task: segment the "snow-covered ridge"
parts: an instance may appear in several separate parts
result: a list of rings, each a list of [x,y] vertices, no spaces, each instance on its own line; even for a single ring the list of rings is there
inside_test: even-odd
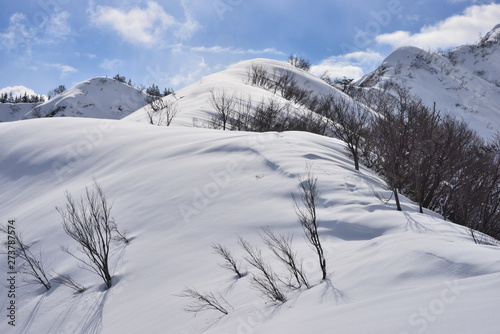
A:
[[[500,130],[500,43],[498,43],[499,28],[498,26],[490,32],[478,44],[461,46],[442,54],[438,54],[413,47],[400,47],[390,54],[378,68],[365,76],[355,84],[362,87],[382,88],[387,82],[395,82],[409,88],[411,93],[419,97],[431,107],[435,101],[437,108],[443,112],[451,114],[464,120],[483,137],[487,138],[496,131]]]
[[[24,116],[39,104],[27,103],[0,103],[0,122],[4,122],[15,121],[23,119]]]
[[[61,117],[59,116],[74,117],[102,118],[111,119],[120,119],[126,116],[147,104],[147,95],[133,87],[110,78],[102,77],[97,77],[82,82],[49,100],[35,107],[24,116],[24,118],[51,117]]]
[[[179,112],[172,122],[173,126],[193,126],[193,122],[201,123],[211,118],[215,113],[214,109],[209,102],[211,89],[224,90],[230,95],[234,94],[239,99],[245,100],[251,98],[254,108],[261,102],[271,99],[283,104],[289,103],[279,95],[260,87],[250,85],[248,75],[249,70],[254,65],[264,68],[271,75],[276,71],[292,73],[298,84],[301,88],[309,90],[315,95],[320,96],[334,92],[340,98],[351,99],[344,94],[315,76],[293,66],[288,63],[274,60],[258,58],[241,62],[231,66],[226,70],[201,78],[198,82],[179,90],[175,94],[167,96],[163,100],[177,103]],[[129,121],[147,122],[147,106],[123,119]],[[304,108],[297,105],[293,106],[297,112]]]

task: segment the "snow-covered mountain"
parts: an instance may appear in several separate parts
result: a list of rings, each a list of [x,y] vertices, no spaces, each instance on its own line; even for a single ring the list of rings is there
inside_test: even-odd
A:
[[[23,119],[25,115],[35,108],[40,103],[0,103],[0,122],[6,122],[15,121]]]
[[[179,112],[173,120],[172,125],[183,126],[198,126],[215,115],[214,107],[210,104],[211,90],[225,90],[230,97],[234,94],[237,101],[251,99],[254,110],[260,102],[271,99],[283,105],[290,102],[279,94],[261,87],[249,84],[249,74],[253,65],[258,66],[272,76],[275,73],[291,73],[301,88],[311,91],[310,95],[322,96],[333,92],[340,98],[351,99],[344,94],[315,76],[285,62],[274,60],[258,58],[241,62],[231,66],[226,70],[204,77],[197,82],[178,91],[164,98],[165,101],[176,102]],[[147,111],[147,106],[123,119],[129,121],[148,122]],[[294,112],[299,113],[305,110],[303,106],[291,103],[290,105]]]
[[[390,54],[378,68],[366,75],[357,82],[357,86],[369,88],[383,88],[388,82],[395,82],[410,89],[411,93],[419,97],[431,107],[435,101],[437,109],[463,119],[482,136],[486,138],[496,131],[500,130],[500,25],[498,25],[476,44],[461,46],[447,52],[439,54],[427,51],[414,47],[400,47]]]
[[[416,204],[402,196],[403,212],[397,211],[383,180],[365,167],[356,172],[342,141],[305,132],[273,132],[261,133],[222,131],[193,127],[193,120],[203,122],[215,113],[210,103],[210,89],[223,89],[258,103],[271,97],[286,103],[279,95],[248,83],[247,70],[254,63],[272,72],[284,69],[293,72],[301,86],[321,94],[334,92],[341,98],[349,98],[321,80],[281,62],[260,59],[237,64],[223,72],[210,75],[164,99],[178,104],[179,112],[170,127],[148,125],[146,111],[141,109],[121,120],[58,117],[0,123],[0,221],[4,224],[14,218],[16,233],[20,233],[36,254],[41,250],[49,276],[67,274],[88,289],[81,294],[52,280],[52,288],[48,291],[37,285],[22,285],[22,273],[16,274],[16,298],[9,297],[9,287],[0,284],[1,333],[271,333],[473,333],[497,333],[500,322],[494,311],[499,308],[500,248],[487,243],[475,244],[466,228],[444,220],[437,214],[426,210],[421,215]],[[60,214],[54,209],[65,205],[65,190],[78,200],[94,180],[99,182],[113,206],[111,213],[119,227],[131,240],[128,245],[114,244],[111,260],[113,286],[106,291],[99,277],[78,267],[76,260],[60,250],[60,246],[77,246],[63,231]],[[312,286],[308,289],[286,290],[287,302],[277,305],[263,298],[250,283],[255,272],[243,259],[244,251],[236,244],[236,235],[261,248],[265,259],[279,275],[285,270],[265,246],[257,233],[268,226],[278,233],[294,235],[293,244]],[[328,278],[322,282],[317,257],[305,240],[292,204],[291,193],[298,194],[299,176],[310,164],[320,191],[317,206],[321,238],[326,255]],[[229,315],[212,311],[189,313],[183,310],[191,301],[178,296],[187,286],[227,300]],[[211,252],[213,242],[228,246],[248,274],[238,280],[234,274],[219,267],[222,259]],[[9,326],[5,312],[13,299],[15,303],[16,328]],[[8,273],[8,260],[0,261],[2,272]],[[97,107],[111,101],[95,101]],[[94,88],[86,96],[97,96]],[[304,107],[291,104],[298,112]]]
[[[34,107],[22,117],[26,119],[42,117],[83,117],[92,118],[121,119],[147,104],[147,95],[133,87],[110,78],[102,77],[97,77],[82,82],[47,101]]]

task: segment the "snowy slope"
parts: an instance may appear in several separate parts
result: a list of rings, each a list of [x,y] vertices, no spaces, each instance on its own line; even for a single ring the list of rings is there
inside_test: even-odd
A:
[[[24,117],[28,119],[40,117],[61,117],[59,116],[74,117],[104,118],[111,119],[120,119],[126,116],[147,104],[147,95],[133,87],[110,78],[101,77],[97,77],[82,82],[62,93],[30,110]]]
[[[443,54],[437,54],[414,47],[400,47],[387,57],[379,67],[359,80],[356,85],[363,87],[382,88],[386,82],[396,82],[409,88],[411,93],[419,97],[430,106],[436,101],[436,108],[445,113],[449,113],[464,120],[483,137],[487,138],[496,131],[500,130],[500,45],[498,37],[500,33],[500,29],[498,25],[476,45],[462,46]]]
[[[199,126],[216,114],[210,103],[210,89],[224,89],[230,95],[235,95],[237,100],[246,100],[251,97],[254,110],[260,102],[272,99],[283,105],[289,102],[279,95],[260,87],[249,85],[247,74],[252,65],[264,67],[271,75],[276,71],[282,72],[289,71],[293,74],[300,87],[311,91],[318,96],[326,95],[333,92],[340,98],[350,99],[346,95],[313,75],[297,68],[285,62],[259,58],[240,62],[231,66],[226,70],[204,77],[196,83],[179,90],[175,94],[167,96],[163,100],[177,103],[179,112],[172,122],[173,126]],[[124,119],[130,121],[147,122],[146,107],[139,110]],[[292,105],[293,110],[298,113],[304,110],[302,106]]]
[[[36,251],[42,247],[46,265],[52,270],[71,275],[89,289],[80,295],[56,283],[48,293],[36,286],[17,287],[16,329],[8,326],[5,315],[8,300],[6,287],[0,284],[0,333],[399,333],[498,333],[500,321],[496,311],[500,305],[500,251],[499,247],[474,244],[464,228],[442,220],[434,213],[419,214],[417,206],[403,197],[404,212],[397,212],[392,201],[383,206],[373,192],[390,197],[381,180],[366,169],[356,172],[345,153],[343,143],[333,139],[300,132],[255,134],[180,127],[159,127],[133,122],[72,118],[50,118],[0,124],[0,221],[16,218],[16,228]],[[78,198],[95,177],[114,204],[112,213],[120,229],[127,230],[132,241],[127,247],[116,245],[113,260],[114,287],[104,292],[98,277],[79,269],[73,258],[60,251],[60,245],[73,245],[62,229],[59,215],[53,207],[64,205],[64,190]],[[295,234],[294,245],[303,262],[313,288],[288,293],[288,301],[279,307],[266,302],[249,285],[251,274],[239,280],[216,264],[222,261],[211,252],[210,244],[217,241],[230,247],[239,259],[243,254],[234,241],[237,233],[256,245],[263,246],[257,234],[263,226],[270,226],[278,232]],[[321,193],[318,203],[322,239],[330,278],[321,283],[315,255],[303,239],[293,211],[290,193],[297,191],[297,177],[308,162],[312,163]],[[204,291],[219,291],[232,306],[228,316],[212,311],[193,314],[182,311],[188,301],[176,296],[186,285]],[[281,271],[281,266],[269,256],[274,269]],[[5,259],[0,262],[3,274],[7,272]]]
[[[23,119],[24,115],[25,115],[38,105],[40,103],[0,103],[0,122],[4,122],[15,121]]]

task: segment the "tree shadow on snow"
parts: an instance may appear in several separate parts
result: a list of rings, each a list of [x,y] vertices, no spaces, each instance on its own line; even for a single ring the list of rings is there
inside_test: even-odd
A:
[[[420,233],[428,233],[433,231],[429,228],[425,226],[413,218],[411,216],[408,212],[404,211],[402,212],[407,220],[407,222],[404,228],[408,231],[412,231]]]
[[[342,291],[341,291],[335,287],[334,286],[330,278],[326,278],[321,284],[325,284],[325,285],[322,292],[321,298],[321,302],[323,302],[329,300],[334,300],[338,304],[345,304],[349,302],[349,300]]]
[[[79,324],[80,329],[79,333],[84,334],[96,334],[100,333],[102,327],[102,323],[103,311],[105,303],[109,290],[105,290],[92,304],[88,305],[88,310]]]
[[[52,325],[49,329],[49,333],[58,333],[71,332],[75,328],[69,328],[73,326],[66,321],[71,318],[72,313],[78,308],[79,303],[83,296],[82,294],[75,294],[72,298],[70,302],[65,306],[64,311],[60,313]]]
[[[61,312],[48,331],[51,333],[74,333],[97,334],[101,332],[102,324],[103,311],[109,290],[102,291],[96,293],[92,296],[87,296],[88,292],[80,294],[75,294],[70,302],[65,307],[63,312]],[[70,320],[74,318],[74,322]]]
[[[45,294],[42,294],[37,302],[35,306],[31,311],[26,320],[20,328],[18,333],[28,333],[30,329],[34,319],[39,310],[42,303],[45,297]]]

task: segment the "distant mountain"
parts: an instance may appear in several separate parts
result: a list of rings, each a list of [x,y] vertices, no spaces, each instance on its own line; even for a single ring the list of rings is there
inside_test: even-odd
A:
[[[147,95],[133,87],[110,78],[102,77],[97,77],[82,82],[47,101],[34,107],[19,119],[26,118],[24,119],[43,117],[79,117],[94,118],[121,119],[147,104]]]
[[[390,54],[378,68],[364,76],[355,85],[360,87],[382,89],[387,83],[394,82],[407,87],[411,93],[419,97],[431,107],[435,101],[437,109],[463,119],[475,130],[481,135],[486,138],[496,131],[500,130],[500,25],[498,25],[476,44],[460,46],[447,52],[440,54],[427,51],[414,47],[400,47]]]
[[[40,104],[32,103],[0,103],[0,122],[4,122],[15,121],[23,119],[23,117],[35,107]]]

